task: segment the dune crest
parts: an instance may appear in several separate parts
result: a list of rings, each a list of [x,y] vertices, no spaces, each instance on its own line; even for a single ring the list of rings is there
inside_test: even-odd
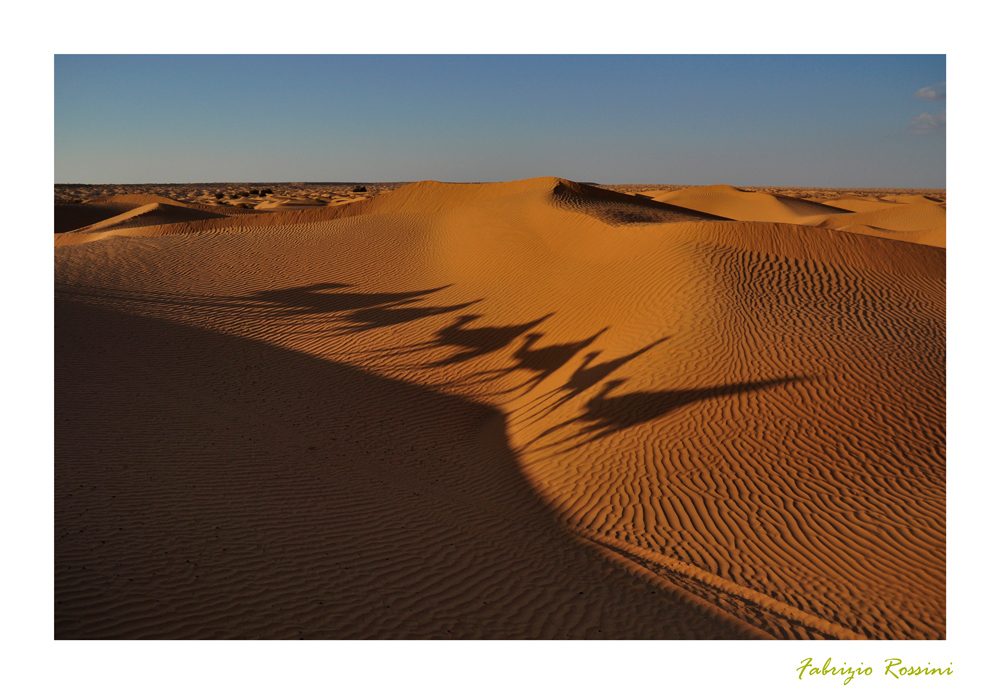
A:
[[[395,214],[405,212],[416,214],[439,215],[463,208],[468,208],[518,196],[573,210],[612,223],[658,223],[714,219],[718,217],[552,177],[542,177],[506,183],[478,184],[462,184],[425,181],[410,184],[376,197],[333,205],[311,205],[287,211],[280,204],[272,208],[258,207],[261,213],[233,216],[213,215],[214,210],[188,205],[191,209],[205,209],[209,214],[204,217],[162,219],[141,225],[118,225],[110,235],[147,236],[200,233],[237,228],[245,229],[322,222],[368,214]],[[55,246],[72,245],[107,238],[108,233],[95,234],[96,229],[92,226],[56,235]],[[103,204],[135,205],[159,196],[128,195],[102,199]]]
[[[88,233],[105,230],[164,225],[204,219],[223,218],[223,215],[196,209],[190,207],[158,202],[154,202],[140,205],[121,214],[79,229],[75,233]]]
[[[680,207],[741,221],[774,222],[822,227],[939,247],[945,247],[945,211],[940,201],[925,195],[888,196],[884,199],[855,196],[827,199],[821,202],[762,192],[750,192],[726,185],[714,185],[653,194],[652,199],[673,204]]]
[[[664,193],[654,196],[654,199],[741,221],[754,221],[798,223],[804,218],[841,213],[845,210],[823,204],[784,196],[755,192],[746,192],[732,186],[724,185],[714,185]]]

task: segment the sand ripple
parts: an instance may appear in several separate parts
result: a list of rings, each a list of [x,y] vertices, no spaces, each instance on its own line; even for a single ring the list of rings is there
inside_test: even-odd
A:
[[[56,255],[56,637],[315,637],[944,638],[945,250],[788,221],[720,221],[705,213],[549,178],[508,184],[416,184],[347,205],[111,229],[116,233],[57,242]],[[823,204],[779,202],[786,214],[814,213]],[[875,215],[882,210],[863,204],[830,215]],[[938,205],[905,199],[887,205]]]

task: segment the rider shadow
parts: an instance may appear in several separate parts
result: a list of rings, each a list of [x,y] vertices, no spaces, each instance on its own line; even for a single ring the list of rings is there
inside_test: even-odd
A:
[[[464,309],[482,300],[476,300],[459,304],[436,306],[420,305],[426,298],[445,289],[450,285],[420,291],[368,293],[344,291],[353,285],[331,282],[287,289],[260,291],[248,297],[252,305],[277,310],[277,315],[284,316],[343,314],[338,320],[344,325],[337,332],[344,334],[358,333],[373,329],[398,325]]]
[[[512,355],[514,363],[505,367],[481,372],[491,378],[499,378],[522,370],[534,373],[522,383],[502,393],[508,393],[522,390],[526,393],[542,383],[571,361],[577,354],[591,345],[608,330],[610,325],[598,331],[591,336],[577,342],[561,343],[534,348],[545,337],[544,333],[533,332],[526,335],[522,344]]]
[[[335,334],[349,334],[416,321],[465,309],[483,299],[455,304],[427,305],[427,299],[451,285],[405,292],[352,292],[353,284],[326,282],[298,287],[261,291],[238,297],[178,297],[159,293],[115,298],[212,310],[257,310],[272,318],[314,316],[333,321],[327,328]],[[571,443],[573,448],[659,417],[700,400],[729,396],[800,380],[795,378],[731,384],[709,388],[612,394],[625,380],[606,381],[615,371],[669,338],[663,337],[625,356],[594,364],[601,352],[592,350],[565,383],[535,401],[540,404],[528,409],[528,415],[540,420],[600,383],[605,383],[600,393],[587,401],[581,415],[550,427],[532,440],[531,445],[574,424],[582,425],[581,431],[542,448]],[[431,369],[464,363],[509,347],[523,335],[524,341],[511,356],[511,365],[479,373],[489,381],[524,369],[534,374],[507,393],[523,389],[525,394],[557,372],[606,332],[607,327],[580,341],[535,347],[545,336],[536,328],[555,314],[551,313],[531,321],[510,325],[468,326],[485,316],[464,313],[433,333],[425,342],[383,350],[399,355],[446,347],[459,348],[454,354],[416,368]],[[557,398],[552,405],[545,404],[553,397]],[[542,414],[531,415],[541,406]]]
[[[533,419],[543,418],[550,415],[571,400],[577,397],[606,379],[617,370],[670,338],[662,337],[631,353],[617,358],[591,365],[601,354],[600,350],[588,352],[585,356],[582,363],[569,377],[566,382],[536,400],[539,404],[529,409],[529,415],[540,407],[542,408],[541,414],[533,414]],[[554,403],[547,404],[552,397],[558,397]],[[604,332],[603,330],[594,337]]]
[[[574,425],[581,425],[579,431],[541,448],[549,448],[571,443],[566,452],[629,428],[663,417],[678,409],[704,400],[717,399],[803,381],[804,377],[786,377],[782,378],[729,384],[705,388],[684,389],[657,391],[640,391],[619,395],[610,394],[625,383],[626,379],[618,379],[606,382],[598,395],[587,401],[581,414],[563,423],[550,427],[532,440],[531,444]]]

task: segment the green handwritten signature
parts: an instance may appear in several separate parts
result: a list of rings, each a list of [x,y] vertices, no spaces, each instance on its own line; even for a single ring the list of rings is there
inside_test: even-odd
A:
[[[865,667],[863,662],[856,667],[848,666],[846,661],[842,668],[831,664],[831,658],[827,658],[822,667],[814,666],[812,658],[804,658],[797,669],[799,675],[798,679],[802,680],[805,675],[822,675],[845,676],[844,685],[850,683],[855,676],[871,676],[874,672],[872,665]],[[903,677],[922,675],[950,675],[954,673],[951,667],[954,663],[949,663],[949,667],[931,667],[931,663],[927,662],[927,667],[904,664],[903,660],[896,658],[889,658],[884,661],[885,665],[884,675],[899,679]]]

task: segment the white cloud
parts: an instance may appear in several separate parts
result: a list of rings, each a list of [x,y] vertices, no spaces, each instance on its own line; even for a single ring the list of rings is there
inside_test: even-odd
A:
[[[946,82],[942,82],[942,83],[932,86],[922,88],[913,94],[913,97],[928,101],[946,101],[946,91],[945,93]]]
[[[909,128],[909,133],[915,135],[927,135],[939,131],[945,130],[946,124],[946,109],[937,114],[922,113],[911,120]]]

